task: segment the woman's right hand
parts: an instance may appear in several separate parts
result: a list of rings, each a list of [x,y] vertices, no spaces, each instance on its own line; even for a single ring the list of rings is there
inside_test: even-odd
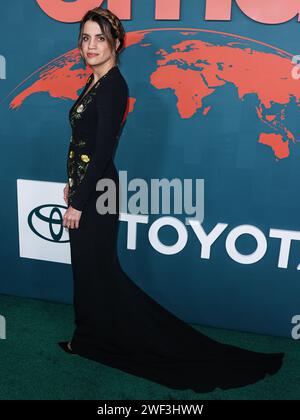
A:
[[[63,191],[64,195],[64,200],[67,206],[68,204],[68,199],[69,189],[69,185],[68,182],[65,186]]]

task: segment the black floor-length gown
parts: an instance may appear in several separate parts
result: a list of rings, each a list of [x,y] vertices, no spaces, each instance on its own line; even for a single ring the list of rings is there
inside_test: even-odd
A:
[[[119,186],[118,174],[113,162],[113,153],[118,140],[128,99],[128,86],[117,65],[112,68],[89,89],[93,80],[93,73],[88,79],[85,87],[71,109],[69,114],[72,133],[68,154],[67,167],[69,187],[69,202],[74,208],[82,211],[79,228],[69,229],[74,287],[75,330],[71,341],[72,349],[79,355],[148,379],[175,389],[191,389],[197,392],[208,392],[217,388],[225,389],[243,386],[254,383],[269,374],[275,374],[282,366],[283,353],[268,354],[255,352],[217,342],[202,334],[167,310],[148,295],[131,280],[121,268],[117,253],[117,240],[119,203],[117,199],[117,214],[98,215],[96,208],[96,200],[102,193],[96,190],[96,183],[101,178],[110,178]]]

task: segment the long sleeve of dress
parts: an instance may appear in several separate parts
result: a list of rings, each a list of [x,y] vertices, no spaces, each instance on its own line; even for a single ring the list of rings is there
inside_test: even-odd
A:
[[[95,191],[98,180],[102,178],[106,167],[112,157],[119,136],[118,136],[122,123],[125,112],[128,99],[128,92],[127,85],[113,79],[106,79],[97,90],[96,98],[97,124],[95,144],[94,150],[92,154],[84,176],[82,180],[77,187],[71,202],[72,207],[78,210],[83,210],[90,194]]]

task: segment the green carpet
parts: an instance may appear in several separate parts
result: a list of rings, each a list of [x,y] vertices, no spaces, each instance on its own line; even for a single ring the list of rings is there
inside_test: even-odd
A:
[[[66,340],[71,336],[73,329],[73,309],[71,305],[67,305],[24,298],[0,295],[0,314],[6,317],[6,340],[0,340],[0,400],[26,400],[84,400],[88,399],[97,400],[127,399],[132,400],[150,399],[187,400],[230,400],[234,399],[245,400],[263,399],[274,400],[300,399],[300,342],[291,339],[251,334],[193,325],[193,327],[219,341],[257,351],[286,353],[282,369],[275,376],[269,376],[253,385],[226,391],[218,389],[211,393],[199,394],[189,390],[177,391],[107,366],[76,356],[66,354],[58,347],[57,342]]]

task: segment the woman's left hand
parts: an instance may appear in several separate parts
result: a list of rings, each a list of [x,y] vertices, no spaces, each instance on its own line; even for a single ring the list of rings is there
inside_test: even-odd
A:
[[[79,222],[81,217],[82,211],[77,210],[75,209],[70,205],[65,213],[63,217],[63,226],[68,228],[71,229],[75,228],[79,228]]]

